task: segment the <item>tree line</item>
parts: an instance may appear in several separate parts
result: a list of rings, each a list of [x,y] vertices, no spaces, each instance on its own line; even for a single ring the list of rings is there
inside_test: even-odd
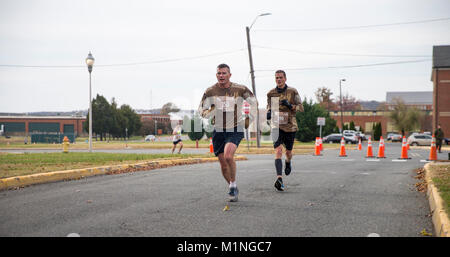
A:
[[[137,133],[140,129],[142,125],[139,115],[128,105],[124,104],[119,107],[113,97],[111,104],[101,95],[98,94],[92,101],[92,132],[99,136],[101,141],[102,141],[108,137],[114,139],[125,138]],[[87,133],[89,130],[89,113],[87,116],[87,120],[84,124],[84,129]]]

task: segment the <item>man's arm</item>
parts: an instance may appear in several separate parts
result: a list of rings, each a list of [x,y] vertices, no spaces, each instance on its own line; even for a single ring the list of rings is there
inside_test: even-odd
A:
[[[292,108],[292,110],[303,112],[304,111],[303,104],[302,106],[300,95],[299,95],[297,90],[295,90],[293,101]]]
[[[205,92],[201,100],[198,110],[198,112],[201,116],[202,117],[208,119],[213,115],[213,111],[215,107],[213,102],[212,101],[212,97],[208,96],[207,92]]]
[[[271,118],[271,102],[270,91],[267,95],[267,105],[266,110],[267,108],[266,118],[268,122]]]

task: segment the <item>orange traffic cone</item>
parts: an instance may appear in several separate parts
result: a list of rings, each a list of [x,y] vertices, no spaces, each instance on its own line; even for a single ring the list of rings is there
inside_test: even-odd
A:
[[[212,136],[210,139],[210,143],[209,147],[210,153],[213,153],[214,151],[212,141]]]
[[[339,157],[347,157],[345,149],[345,141],[344,137],[342,137],[341,142],[340,153]]]
[[[361,152],[362,148],[361,137],[360,139],[359,137],[358,150],[360,150]]]
[[[320,151],[323,151],[322,138],[319,138]]]
[[[384,141],[382,137],[382,135],[380,138],[379,149],[377,158],[386,158],[384,152],[385,154],[385,146]]]
[[[320,147],[319,139],[320,138],[316,137],[315,148],[315,154],[313,155],[317,156],[321,156]]]
[[[429,159],[426,160],[428,161],[436,161],[437,159],[436,144],[436,140],[434,134],[432,137],[432,141],[430,151]]]
[[[372,145],[371,138],[369,135],[368,144],[367,153],[366,158],[374,158],[373,154],[373,150]]]
[[[406,140],[405,136],[403,136],[402,145],[402,149],[401,158],[398,159],[410,159],[412,158],[408,158],[408,152]]]

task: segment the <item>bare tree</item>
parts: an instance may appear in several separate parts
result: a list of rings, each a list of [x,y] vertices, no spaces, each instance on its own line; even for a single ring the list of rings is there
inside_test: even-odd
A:
[[[399,129],[404,137],[406,132],[412,131],[420,129],[423,114],[418,108],[414,107],[410,107],[405,104],[402,99],[397,98],[393,99],[393,103],[394,101],[393,109],[388,115],[396,129]]]
[[[180,111],[180,108],[176,107],[173,103],[169,102],[169,103],[164,104],[161,110],[161,114],[165,114],[166,115],[172,112],[176,112]]]
[[[329,111],[330,110],[334,109],[334,105],[333,101],[331,97],[333,94],[330,89],[329,89],[325,87],[319,87],[315,93],[316,98],[320,106]]]

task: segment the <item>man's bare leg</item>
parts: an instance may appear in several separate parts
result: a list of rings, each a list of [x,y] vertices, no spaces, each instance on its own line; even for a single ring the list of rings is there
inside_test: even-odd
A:
[[[290,162],[292,158],[293,154],[292,155],[292,150],[286,150],[286,162]]]
[[[238,147],[234,144],[232,143],[228,143],[225,145],[224,152],[224,158],[227,163],[229,168],[230,182],[231,183],[236,181],[236,163],[234,159],[234,155],[237,148]]]
[[[227,183],[228,184],[230,184],[230,179],[231,181],[230,174],[228,164],[226,160],[225,161],[224,153],[220,153],[218,156],[219,162],[221,167],[221,171],[223,176]]]

